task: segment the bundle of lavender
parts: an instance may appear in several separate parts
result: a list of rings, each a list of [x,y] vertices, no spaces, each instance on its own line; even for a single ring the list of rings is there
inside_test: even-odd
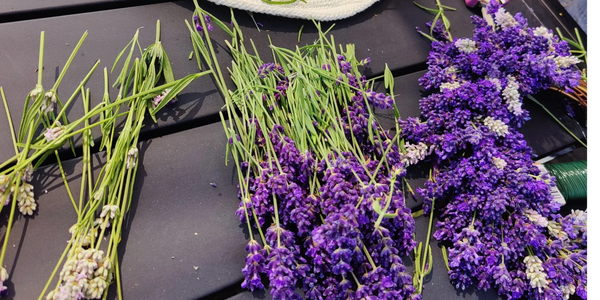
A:
[[[137,142],[147,113],[154,119],[154,114],[174,99],[177,94],[196,78],[210,73],[210,71],[189,75],[175,82],[167,54],[160,41],[160,22],[157,22],[156,37],[155,43],[149,47],[129,66],[137,45],[139,49],[138,32],[117,58],[112,69],[129,47],[129,52],[114,85],[119,87],[119,94],[114,102],[111,102],[108,92],[108,74],[105,68],[105,91],[102,107],[111,109],[104,109],[100,119],[108,121],[102,127],[102,139],[100,149],[106,149],[106,163],[102,168],[96,182],[93,182],[90,150],[91,132],[84,133],[84,169],[78,206],[72,196],[67,181],[64,182],[78,215],[78,221],[69,230],[71,237],[58,263],[40,296],[40,300],[49,288],[59,267],[64,260],[56,285],[46,296],[46,300],[81,299],[91,299],[106,298],[109,284],[116,281],[118,298],[122,299],[118,264],[117,249],[121,239],[121,233],[124,219],[131,203],[136,176],[138,156]],[[118,125],[116,118],[123,114],[127,117],[121,129]],[[126,105],[124,113],[119,114],[119,109]],[[157,86],[160,80],[164,80],[165,85]],[[121,96],[129,94],[130,90],[132,95],[128,97]],[[86,93],[83,100],[89,100]],[[103,244],[107,239],[108,245]],[[89,192],[86,198],[85,191]]]
[[[243,36],[232,15],[233,43],[228,43],[234,59],[230,74],[237,88],[236,92],[227,91],[209,37],[209,18],[198,6],[194,17],[198,26],[190,29],[195,47],[214,72],[226,98],[227,117],[221,115],[228,138],[228,148],[237,167],[240,203],[237,213],[242,223],[247,224],[250,238],[246,248],[248,253],[243,270],[245,277],[242,287],[252,290],[266,287],[265,274],[274,299],[300,299],[302,293],[306,299],[354,299],[371,298],[394,299],[420,298],[400,257],[409,253],[415,247],[413,218],[405,203],[405,177],[407,165],[414,163],[423,155],[419,150],[407,151],[398,134],[381,129],[371,107],[396,110],[393,96],[372,91],[372,83],[359,73],[359,67],[367,64],[369,59],[357,60],[352,44],[337,50],[333,37],[328,39],[318,23],[319,39],[313,44],[293,51],[271,45],[274,62],[264,62],[257,53],[249,54],[243,42]],[[392,90],[393,79],[390,70],[385,70],[385,84]]]
[[[47,295],[46,299],[96,299],[107,295],[106,288],[116,277],[118,283],[118,265],[116,251],[120,238],[123,219],[130,203],[135,175],[137,156],[137,141],[144,117],[148,112],[153,119],[155,113],[166,105],[193,80],[211,71],[189,75],[179,80],[174,79],[168,58],[160,42],[160,23],[157,23],[156,42],[131,64],[131,59],[138,42],[138,32],[130,43],[130,52],[114,85],[120,85],[118,98],[111,103],[108,91],[108,71],[104,69],[105,91],[102,103],[90,109],[90,94],[83,87],[99,64],[98,60],[64,105],[56,92],[76,54],[87,36],[87,31],[81,38],[52,88],[46,92],[42,84],[44,49],[44,31],[41,35],[37,86],[27,95],[18,132],[13,129],[11,114],[2,87],[0,91],[8,118],[15,155],[0,165],[0,210],[10,203],[11,208],[0,259],[0,266],[3,265],[10,233],[17,209],[25,216],[31,216],[37,208],[31,183],[33,171],[50,155],[56,155],[63,179],[73,206],[78,216],[78,221],[69,231],[72,237],[40,297],[44,296],[62,261],[67,258],[59,277],[56,288]],[[84,164],[82,184],[78,201],[73,197],[65,176],[58,153],[66,142],[80,135],[83,141],[83,158]],[[102,139],[100,149],[106,148],[107,163],[103,168],[95,185],[92,180],[91,151],[94,141],[91,131],[94,126],[102,126]],[[79,94],[81,94],[85,113],[78,119],[70,123],[65,115],[67,110]],[[4,294],[8,292],[3,283],[9,279],[7,269],[0,267],[0,293]],[[124,115],[126,119],[122,128],[116,120]],[[101,245],[106,236],[110,236],[108,245]],[[115,64],[125,54],[125,49],[119,55]],[[99,117],[99,122],[89,122]],[[160,80],[165,81],[163,85],[158,85]],[[118,113],[123,107],[125,112]],[[108,231],[111,221],[113,226]],[[87,192],[89,200],[85,201]]]
[[[452,39],[446,32],[442,22],[435,23],[433,30],[438,41],[433,42],[428,61],[428,71],[420,80],[421,85],[434,93],[420,101],[423,119],[410,118],[403,122],[402,134],[412,143],[422,143],[432,150],[431,158],[436,170],[420,192],[425,198],[424,211],[431,214],[436,208],[441,212],[434,237],[449,245],[446,259],[450,280],[457,288],[464,289],[474,285],[479,289],[496,288],[500,294],[510,299],[567,299],[574,294],[587,299],[587,212],[575,211],[563,217],[558,212],[560,205],[551,194],[554,178],[541,172],[535,164],[533,151],[517,128],[529,119],[529,112],[522,107],[523,98],[552,87],[569,91],[578,85],[581,74],[575,67],[579,60],[570,54],[568,45],[543,27],[531,28],[520,14],[512,15],[493,0],[486,7],[488,18],[472,17],[472,22],[476,27],[472,38]]]

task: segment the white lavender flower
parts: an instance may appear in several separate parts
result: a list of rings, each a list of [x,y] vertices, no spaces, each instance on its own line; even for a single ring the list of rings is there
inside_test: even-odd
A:
[[[138,150],[134,145],[128,152],[126,160],[126,168],[129,169],[135,167],[135,163],[138,155]]]
[[[56,92],[52,90],[49,91],[44,94],[44,101],[43,101],[41,106],[41,110],[46,114],[53,110],[57,101]]]
[[[103,251],[94,249],[84,249],[79,247],[72,250],[70,256],[64,264],[59,276],[62,281],[62,285],[49,293],[46,297],[47,300],[78,300],[86,298],[91,299],[97,299],[101,297],[107,286],[106,277],[110,268],[107,268],[106,259]]]
[[[56,127],[48,128],[44,134],[45,137],[48,142],[54,141],[55,140],[59,137],[61,136],[64,131],[64,128],[59,121],[56,121],[55,126]]]
[[[549,47],[548,52],[551,53],[555,51],[555,48],[553,42],[554,42],[554,38],[553,34],[545,27],[542,26],[535,28],[533,32],[534,36],[540,36],[545,38]]]
[[[508,82],[502,93],[504,100],[507,102],[509,111],[513,112],[516,116],[520,116],[523,112],[521,106],[522,104],[520,100],[519,86],[517,80],[513,76],[509,75],[507,77]]]
[[[24,215],[32,215],[35,210],[36,210],[37,206],[35,202],[33,190],[33,186],[27,183],[23,183],[19,188],[19,192],[17,194],[18,207],[20,212]]]
[[[43,93],[43,87],[40,85],[36,85],[34,89],[30,91],[31,92],[29,94],[32,99],[38,98],[36,97],[42,93]]]
[[[110,218],[113,219],[116,215],[117,209],[118,211],[118,206],[113,204],[108,204],[104,206],[100,215],[101,218],[104,218],[110,211]]]
[[[560,286],[560,290],[562,291],[563,295],[563,300],[567,300],[571,297],[570,296],[574,294],[576,290],[576,288],[573,284],[570,284],[566,285]]]
[[[465,53],[472,53],[476,51],[477,50],[476,43],[476,42],[470,39],[466,38],[460,38],[462,39],[458,39],[455,43],[455,45],[460,52]]]
[[[104,278],[100,277],[96,277],[89,281],[89,285],[87,289],[86,288],[85,298],[92,299],[96,299],[101,297],[104,292],[104,290],[107,286],[107,284]]]
[[[576,221],[572,222],[576,225],[583,226],[587,226],[587,211],[577,210],[571,210],[571,212],[570,216]]]
[[[492,117],[489,116],[484,119],[484,125],[489,128],[489,130],[495,133],[499,136],[503,137],[504,136],[508,133],[508,127],[505,123],[500,120],[497,120]]]
[[[558,56],[553,58],[558,68],[568,68],[580,62],[578,58],[574,56]]]
[[[109,227],[110,227],[110,221],[106,220],[106,222],[105,223],[105,219],[101,218],[96,218],[93,224],[94,228],[95,227],[99,226],[101,229],[105,229]]]
[[[519,24],[517,22],[514,18],[514,17],[503,8],[502,7],[498,9],[498,10],[494,15],[495,23],[501,27],[505,28],[511,27]]]
[[[553,38],[554,38],[553,34],[545,27],[541,26],[540,27],[536,27],[533,31],[534,36],[541,36],[547,39],[551,43]]]
[[[440,86],[440,90],[446,89],[451,90],[453,90],[458,88],[462,85],[458,82],[457,81],[450,83],[446,82],[441,84]]]
[[[553,221],[549,221],[547,227],[550,234],[551,235],[562,241],[563,241],[569,238],[566,232],[562,230],[562,227],[560,223]]]
[[[401,160],[406,166],[413,165],[417,163],[421,160],[425,159],[427,154],[428,146],[422,142],[416,145],[411,144],[407,142],[405,146],[407,153],[402,156]]]
[[[23,181],[30,182],[32,179],[34,168],[33,170],[33,166],[31,163],[23,170],[23,174],[21,178]],[[0,188],[1,190],[1,186]]]
[[[528,219],[536,225],[542,227],[546,227],[549,225],[549,221],[544,217],[537,212],[537,211],[531,209],[527,209],[523,211]]]
[[[153,102],[153,108],[156,108],[164,98],[169,92],[172,89],[165,89],[162,93],[154,97]]]
[[[530,283],[533,288],[537,288],[540,292],[547,287],[549,283],[547,280],[547,276],[545,273],[541,272],[536,272],[538,273],[527,273],[527,277],[530,281]]]
[[[500,158],[494,157],[492,158],[492,162],[498,169],[503,170],[506,166],[507,165],[506,161]]]
[[[529,255],[524,258],[524,262],[527,268],[526,270],[526,274],[531,286],[534,288],[538,288],[540,292],[548,286],[547,275],[544,271],[544,269],[542,265],[542,261],[537,256],[533,255]]]

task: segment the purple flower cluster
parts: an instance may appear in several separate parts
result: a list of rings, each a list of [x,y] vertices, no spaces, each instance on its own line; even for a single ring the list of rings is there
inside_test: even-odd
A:
[[[408,274],[400,256],[408,254],[416,245],[413,239],[414,223],[410,209],[405,206],[401,179],[406,175],[404,162],[408,160],[388,132],[383,130],[369,115],[371,105],[382,108],[393,108],[393,101],[390,96],[367,89],[365,76],[356,77],[354,68],[359,62],[353,64],[341,55],[336,58],[339,69],[331,71],[334,62],[322,68],[331,72],[339,85],[347,84],[353,96],[338,100],[340,114],[337,120],[347,142],[354,141],[362,154],[341,149],[332,149],[325,155],[317,149],[300,151],[294,140],[289,137],[283,126],[276,124],[269,128],[261,127],[258,118],[250,119],[248,125],[256,131],[253,147],[257,147],[262,154],[257,163],[244,161],[241,172],[250,174],[247,180],[248,195],[239,194],[242,200],[236,213],[242,222],[257,224],[256,229],[262,232],[268,221],[263,247],[253,238],[248,244],[243,286],[251,290],[264,288],[260,275],[267,275],[273,299],[297,299],[301,297],[297,289],[301,288],[306,299],[419,299],[412,284],[412,276]],[[285,77],[280,66],[268,63],[259,67],[256,73],[260,80],[275,82],[276,90],[263,97],[263,101],[274,99],[285,105],[287,91],[294,77]],[[328,141],[330,128],[325,128],[316,139]],[[321,78],[323,87],[330,83],[329,78]],[[272,112],[279,107],[269,107]],[[318,120],[314,120],[314,125],[319,126]]]
[[[200,20],[198,16],[199,15],[194,15],[193,18],[194,23],[196,28],[198,32],[203,32],[203,28]],[[211,19],[209,15],[204,15],[205,22],[208,31],[212,31],[213,29],[213,28],[211,24]]]
[[[428,72],[419,80],[422,85],[437,92],[421,100],[420,105],[425,121],[412,118],[402,121],[403,135],[413,144],[423,143],[430,146],[435,169],[433,175],[419,191],[425,198],[424,211],[430,213],[434,199],[436,207],[442,207],[434,238],[449,243],[448,260],[450,281],[458,288],[464,289],[472,285],[485,290],[494,287],[509,299],[566,299],[574,293],[586,299],[586,254],[587,244],[586,215],[579,211],[565,217],[556,214],[561,205],[554,201],[550,191],[555,179],[543,173],[534,165],[532,150],[517,130],[528,118],[528,112],[521,107],[523,97],[555,85],[569,90],[578,84],[579,74],[574,67],[577,60],[569,55],[569,46],[544,28],[528,28],[526,20],[518,14],[513,17],[492,0],[486,8],[495,24],[488,24],[485,19],[475,16],[471,18],[476,26],[473,39],[463,38],[452,41],[434,42],[428,60]]]

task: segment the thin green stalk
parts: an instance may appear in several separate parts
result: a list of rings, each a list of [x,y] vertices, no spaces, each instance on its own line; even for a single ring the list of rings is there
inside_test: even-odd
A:
[[[541,107],[564,129],[577,141],[581,144],[587,149],[587,145],[583,142],[566,127],[562,122],[549,111],[546,107],[533,97],[530,95],[526,96],[532,101],[537,104]]]
[[[4,264],[3,264],[9,239],[12,228],[14,221],[14,219],[17,201],[19,190],[20,177],[18,175],[17,177],[17,181],[16,182],[14,196],[12,200],[10,214],[6,231],[4,238],[4,244],[3,242],[2,252],[0,256],[0,266],[4,266]]]
[[[19,153],[17,147],[17,143],[14,129],[7,101],[2,87],[0,87],[0,93],[2,97],[5,110],[7,115],[7,119],[12,140],[15,153],[17,156]]]
[[[431,249],[429,244],[431,235],[433,221],[434,215],[434,210],[435,198],[433,198],[432,201],[430,217],[428,228],[428,232],[427,234],[423,258],[422,257],[421,262],[419,280],[419,285],[417,291],[419,294],[422,293],[423,283],[423,281],[425,274],[424,272],[426,264],[428,261],[428,256],[431,256],[426,254],[430,253]],[[431,264],[431,261],[428,262]]]
[[[86,38],[88,34],[88,31],[86,30],[75,47],[63,68],[51,90],[55,92],[58,88],[63,78],[70,66],[73,60],[80,48]]]
[[[78,216],[80,212],[69,187],[67,179],[61,162],[60,157],[57,150],[54,151],[54,152],[56,156],[58,165],[60,170],[61,176],[65,185],[66,190],[69,197]],[[84,181],[85,180],[81,181],[84,182]]]
[[[39,51],[38,72],[38,78],[37,85],[41,87],[42,86],[43,72],[44,51],[44,46],[45,32],[41,30],[40,37],[40,46]]]

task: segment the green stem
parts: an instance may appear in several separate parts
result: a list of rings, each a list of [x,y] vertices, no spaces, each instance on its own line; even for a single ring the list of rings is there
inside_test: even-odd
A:
[[[69,67],[84,41],[88,34],[88,31],[86,30],[75,47],[63,68],[60,74],[51,90],[56,91],[64,76]]]
[[[396,178],[396,175],[393,175],[390,185],[390,191],[388,195],[386,200],[386,204],[381,214],[379,214],[378,218],[375,223],[374,227],[376,228],[374,229],[378,229],[380,224],[384,217],[384,215],[387,211],[388,208],[391,203],[391,199],[394,191]]]
[[[3,264],[9,239],[10,234],[12,229],[15,213],[17,201],[19,190],[20,177],[17,174],[17,179],[15,187],[15,191],[12,199],[10,215],[5,235],[2,250],[2,252],[0,256],[0,266],[1,266],[5,265]]]
[[[537,104],[545,110],[559,125],[569,133],[572,137],[586,148],[587,148],[587,145],[584,143],[566,127],[562,122],[549,111],[546,107],[533,97],[530,95],[526,96],[535,103]]]
[[[434,210],[435,198],[433,198],[432,201],[430,217],[428,228],[428,234],[427,232],[426,242],[424,246],[423,256],[421,266],[421,271],[419,281],[418,293],[422,293],[423,281],[425,275],[423,271],[425,270],[425,266],[428,259],[428,251],[430,251],[430,245],[429,247],[431,234],[434,215]]]
[[[4,106],[6,111],[9,128],[11,135],[12,140],[15,153],[17,156],[19,154],[17,146],[17,143],[14,129],[11,116],[6,98],[2,87],[0,87],[0,93],[2,97]]]
[[[77,204],[76,204],[70,189],[69,186],[60,158],[57,150],[54,150],[57,159],[57,163],[59,167],[61,175],[62,178],[69,197],[78,216],[79,218],[80,211],[78,208]],[[81,181],[85,183],[85,180]]]
[[[41,30],[40,39],[39,59],[38,64],[38,80],[37,85],[41,87],[42,86],[43,70],[44,50],[44,46],[45,32]]]

